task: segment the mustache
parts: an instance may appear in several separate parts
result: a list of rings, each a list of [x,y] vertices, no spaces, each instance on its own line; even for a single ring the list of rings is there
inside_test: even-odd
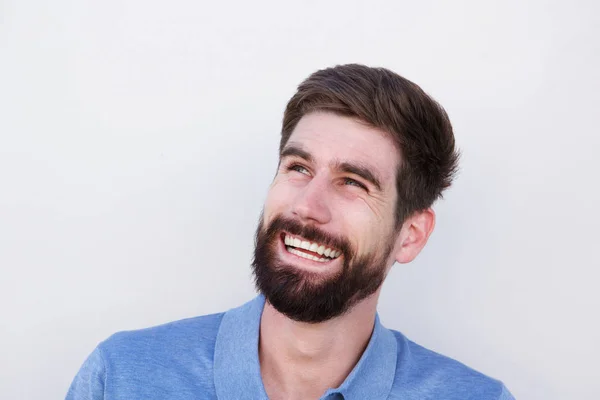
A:
[[[295,236],[299,236],[309,241],[318,243],[330,248],[340,250],[347,259],[354,257],[354,252],[348,239],[342,236],[331,234],[313,225],[305,224],[293,219],[280,216],[275,216],[265,231],[267,237],[273,238],[283,231]],[[264,222],[264,218],[261,222],[261,229]]]

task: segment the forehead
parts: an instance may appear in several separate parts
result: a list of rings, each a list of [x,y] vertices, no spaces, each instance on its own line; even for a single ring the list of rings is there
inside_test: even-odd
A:
[[[311,154],[317,164],[328,163],[332,161],[356,162],[372,167],[384,181],[393,180],[400,161],[400,157],[395,145],[387,133],[379,129],[367,125],[353,118],[325,112],[315,112],[303,116],[299,121],[286,144],[286,147],[292,145],[300,147]]]

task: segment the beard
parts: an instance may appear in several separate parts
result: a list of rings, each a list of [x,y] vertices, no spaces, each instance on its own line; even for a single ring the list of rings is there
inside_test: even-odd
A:
[[[392,249],[394,236],[390,235],[385,241],[381,251],[358,256],[355,249],[345,237],[331,235],[312,225],[304,225],[294,220],[276,216],[265,230],[263,217],[262,215],[255,236],[255,248],[252,266],[256,288],[277,311],[296,321],[310,323],[319,323],[343,315],[360,301],[374,293],[385,280],[387,261]],[[342,268],[332,274],[328,274],[305,270],[299,267],[284,263],[277,254],[284,232],[301,237],[309,241],[319,243],[331,248],[340,250],[343,263]]]

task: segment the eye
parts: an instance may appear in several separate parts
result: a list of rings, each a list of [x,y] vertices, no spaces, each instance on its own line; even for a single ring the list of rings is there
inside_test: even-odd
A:
[[[359,182],[353,179],[349,178],[344,178],[344,183],[345,185],[354,186],[358,187],[364,190],[367,190],[366,186]]]
[[[309,171],[304,167],[301,165],[297,164],[293,164],[287,167],[289,171],[294,171],[307,175],[309,175]]]

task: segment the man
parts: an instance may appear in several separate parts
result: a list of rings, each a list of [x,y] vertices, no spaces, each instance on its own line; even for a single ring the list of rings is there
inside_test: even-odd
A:
[[[259,297],[240,307],[223,313],[184,320],[144,330],[118,333],[99,345],[82,366],[67,395],[67,399],[343,399],[348,400],[407,399],[513,399],[504,385],[455,361],[418,346],[398,332],[384,328],[375,312],[382,283],[393,264],[411,262],[425,245],[436,223],[431,205],[451,183],[458,159],[452,128],[444,109],[413,83],[388,70],[352,64],[318,71],[303,82],[286,107],[281,136],[279,166],[268,195],[257,231],[253,270]]]

